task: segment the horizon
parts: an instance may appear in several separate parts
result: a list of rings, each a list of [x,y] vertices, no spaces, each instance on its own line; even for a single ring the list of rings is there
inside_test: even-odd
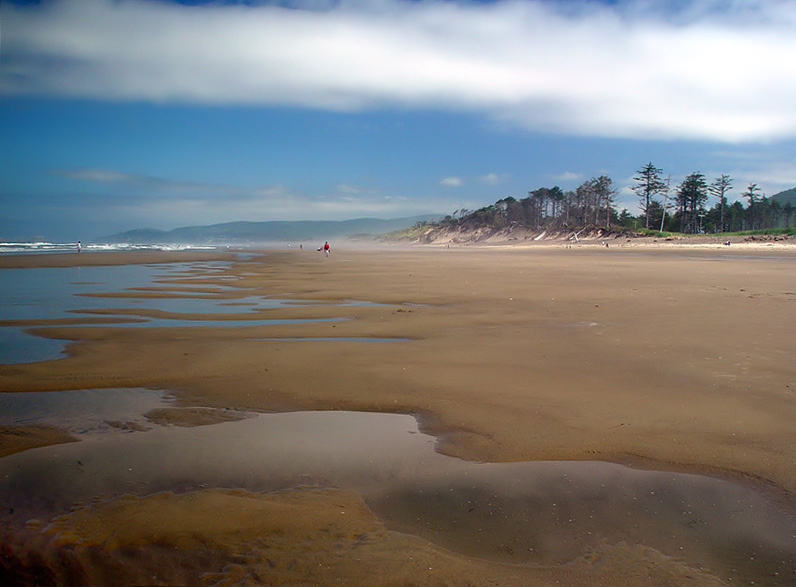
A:
[[[305,225],[328,224],[342,224],[359,222],[388,223],[398,221],[408,221],[407,227],[419,221],[435,221],[443,218],[443,215],[418,215],[416,216],[404,216],[393,218],[363,217],[351,218],[340,220],[270,220],[263,221],[251,220],[242,220],[230,221],[212,224],[176,226],[172,228],[161,229],[149,227],[138,227],[109,234],[96,235],[74,241],[68,240],[49,240],[35,235],[29,239],[0,239],[0,244],[10,245],[31,244],[73,245],[78,241],[84,244],[108,244],[112,243],[121,244],[123,241],[116,241],[102,240],[140,232],[149,233],[160,233],[167,234],[183,230],[210,228],[238,224],[286,224]],[[294,240],[286,236],[281,238],[275,237],[267,239],[262,242],[277,243],[282,243]],[[320,238],[316,235],[310,237],[310,240]],[[145,245],[144,241],[136,244]],[[238,243],[238,241],[230,241],[230,243]],[[186,241],[180,244],[190,244]],[[341,238],[341,234],[334,237]],[[158,244],[154,242],[150,244]]]
[[[632,192],[633,176],[650,161],[670,176],[673,191],[688,173],[703,172],[709,182],[723,173],[733,177],[732,203],[753,182],[768,196],[796,187],[796,78],[778,66],[783,55],[796,53],[796,3],[780,0],[697,0],[693,2],[633,0],[432,0],[210,1],[200,0],[11,0],[0,5],[3,33],[0,67],[0,188],[4,201],[0,241],[41,236],[64,243],[148,227],[159,230],[242,221],[334,221],[368,218],[390,219],[482,208],[508,196],[520,199],[536,188],[556,186],[569,191],[594,176],[609,175],[619,189],[615,206],[637,214],[638,197]]]

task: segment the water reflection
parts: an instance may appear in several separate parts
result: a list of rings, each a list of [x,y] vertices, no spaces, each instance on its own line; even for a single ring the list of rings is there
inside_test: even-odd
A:
[[[0,425],[9,425],[20,424],[54,426],[78,435],[112,432],[120,428],[111,423],[126,423],[128,428],[149,428],[153,427],[143,415],[151,410],[172,405],[171,396],[162,391],[142,388],[111,388],[105,389],[76,390],[48,392],[0,393]]]
[[[5,326],[0,328],[0,364],[13,364],[48,360],[57,358],[62,355],[65,346],[64,341],[50,339],[34,336],[21,328]]]
[[[0,320],[56,319],[69,316],[68,311],[77,307],[89,309],[109,308],[108,300],[100,298],[74,298],[81,293],[109,293],[151,283],[157,271],[154,267],[139,265],[116,266],[0,269],[0,281],[4,285],[0,291]]]
[[[0,282],[3,286],[0,290],[0,321],[42,319],[46,320],[67,317],[78,303],[77,294],[88,292],[110,292],[151,282],[156,274],[156,268],[140,265],[124,266],[0,269]],[[26,328],[8,325],[0,327],[0,363],[19,363],[55,359],[61,355],[66,343],[35,336],[26,332]],[[80,306],[88,309],[108,307],[108,301],[97,298],[88,298],[79,301]]]
[[[234,279],[238,277],[218,274],[228,269],[228,262],[186,263],[150,266],[136,265],[14,269],[0,269],[0,280],[4,284],[0,294],[0,320],[7,324],[0,327],[0,363],[21,363],[55,359],[61,357],[66,343],[33,335],[26,326],[14,326],[13,321],[71,318],[79,320],[97,310],[120,309],[127,310],[113,327],[161,327],[218,326],[229,327],[342,321],[348,318],[338,317],[315,319],[268,319],[263,317],[262,311],[281,307],[316,305],[353,306],[376,305],[366,301],[348,300],[339,303],[302,300],[250,294],[240,288],[214,283],[222,277]],[[153,310],[173,314],[165,319],[138,315],[137,310]],[[240,315],[240,319],[201,319],[202,314]],[[202,279],[203,283],[194,285],[183,282]],[[106,319],[114,315],[103,314]]]
[[[169,318],[158,318],[146,317],[145,321],[135,322],[123,322],[106,325],[90,325],[97,328],[111,326],[115,328],[158,327],[236,327],[263,325],[278,325],[335,322],[346,321],[350,318],[341,317],[329,318],[295,319],[280,319],[252,318],[236,320],[232,319],[215,320],[211,319],[204,319],[200,317],[184,318],[175,317]]]
[[[425,537],[456,552],[508,562],[558,564],[613,543],[643,544],[671,556],[711,569],[723,578],[750,579],[766,577],[773,583],[792,584],[796,562],[796,518],[793,511],[758,491],[726,481],[693,475],[635,470],[620,465],[598,462],[472,463],[445,456],[435,451],[435,439],[420,432],[413,416],[341,412],[302,412],[283,414],[263,414],[247,420],[188,429],[159,426],[145,433],[86,436],[83,442],[39,449],[0,459],[0,499],[15,511],[5,516],[9,523],[66,510],[75,502],[86,502],[98,496],[217,487],[244,488],[251,491],[269,491],[301,485],[348,488],[360,492],[374,511],[396,529]]]
[[[292,338],[285,337],[281,338],[251,338],[246,340],[253,341],[267,341],[290,342],[367,342],[371,343],[398,342],[409,342],[413,339],[405,338],[390,338],[368,337],[302,337],[304,338],[294,337]]]

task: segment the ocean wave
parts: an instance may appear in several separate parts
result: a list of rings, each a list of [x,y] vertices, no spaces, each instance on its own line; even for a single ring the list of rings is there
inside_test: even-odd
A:
[[[154,244],[104,243],[86,243],[81,245],[84,252],[105,252],[151,250],[173,251],[192,250],[217,250],[219,246],[209,245],[175,244]],[[56,243],[42,241],[38,242],[0,242],[0,254],[46,253],[77,252],[77,243]]]

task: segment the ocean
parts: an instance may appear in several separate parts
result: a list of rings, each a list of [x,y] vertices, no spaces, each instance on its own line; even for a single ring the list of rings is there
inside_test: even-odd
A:
[[[82,250],[86,252],[102,252],[152,250],[176,251],[191,250],[207,250],[226,249],[227,246],[182,244],[154,244],[102,243],[81,243]],[[40,241],[38,242],[0,242],[0,255],[17,254],[27,254],[34,253],[39,254],[77,252],[77,242],[59,243]]]

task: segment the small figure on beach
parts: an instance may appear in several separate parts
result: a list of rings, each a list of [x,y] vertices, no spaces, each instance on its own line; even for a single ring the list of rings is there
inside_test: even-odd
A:
[[[328,241],[326,241],[323,247],[324,252],[326,257],[328,257],[329,256],[330,248]]]
[[[77,251],[77,253],[80,253],[82,248],[82,246],[81,241],[77,241],[76,247]]]

